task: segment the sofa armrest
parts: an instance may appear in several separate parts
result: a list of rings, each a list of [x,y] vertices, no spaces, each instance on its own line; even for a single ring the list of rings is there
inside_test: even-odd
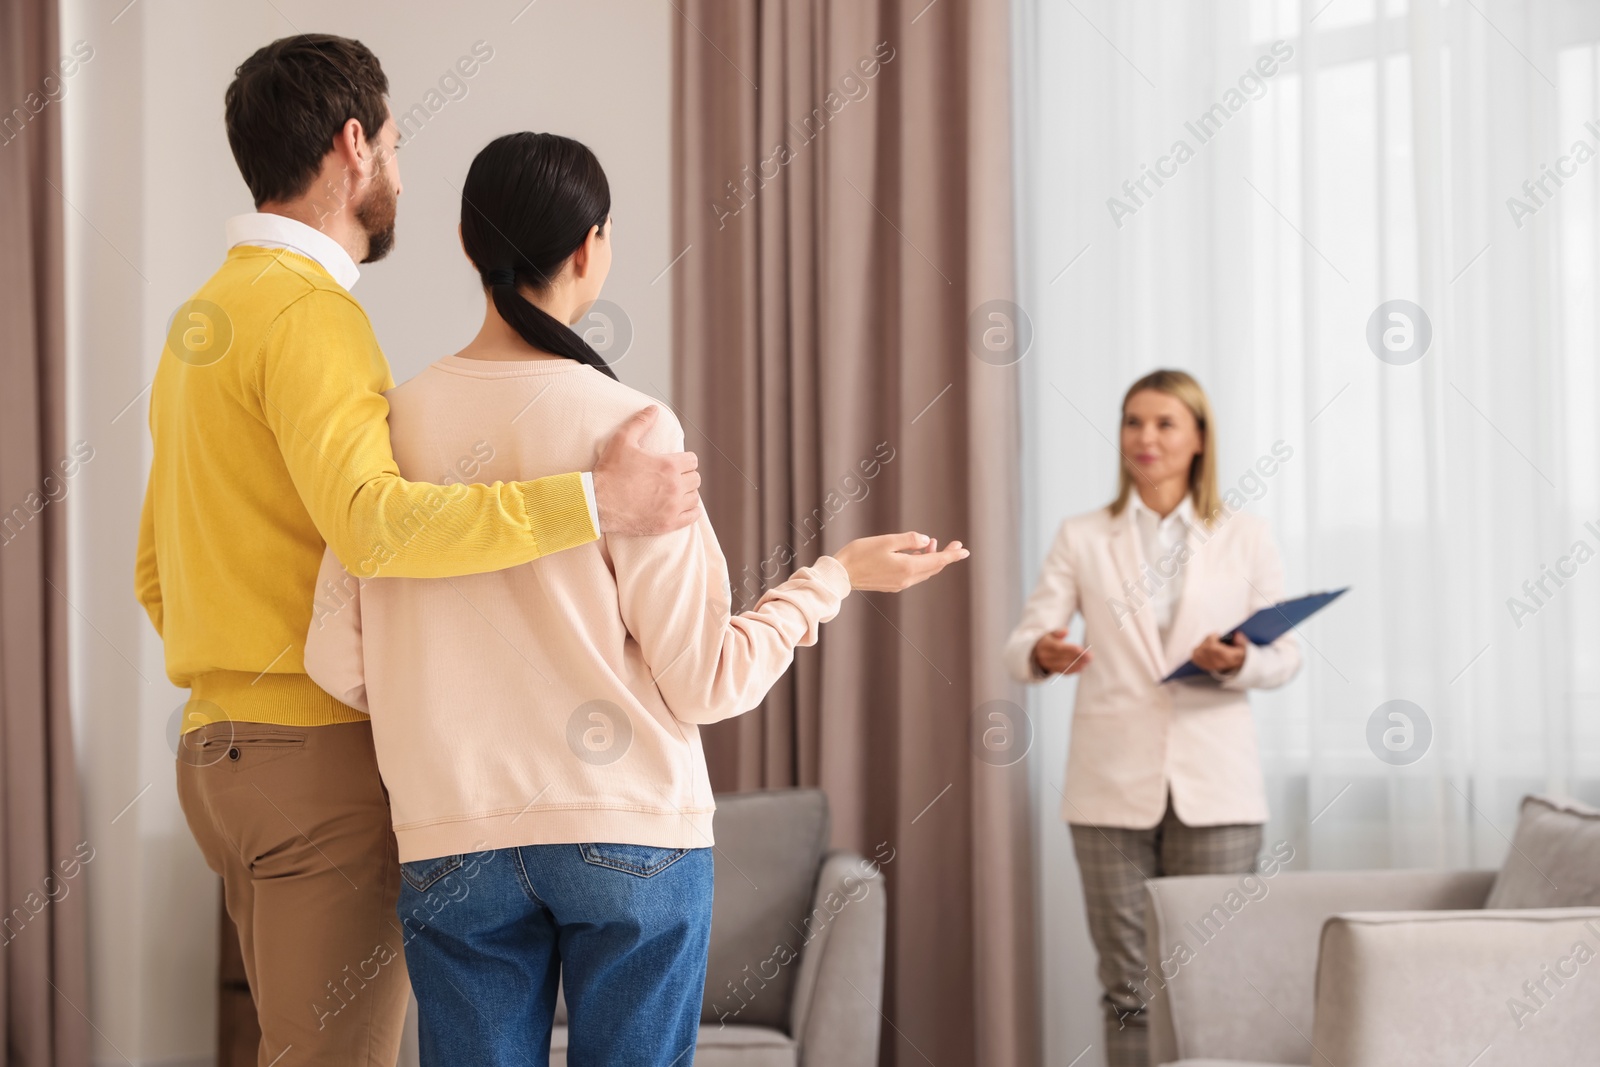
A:
[[[854,853],[833,852],[822,863],[810,911],[801,934],[802,948],[791,1015],[791,1033],[798,1043],[800,1067],[873,1067],[878,1059],[885,962],[887,903],[885,882],[876,865]]]
[[[1146,882],[1147,972],[1141,994],[1146,1002],[1153,1065],[1187,1057],[1250,1060],[1290,1064],[1310,1064],[1317,952],[1323,923],[1329,916],[1346,911],[1389,909],[1423,910],[1480,908],[1494,879],[1494,871],[1403,870],[1303,872],[1163,878]]]
[[[1332,916],[1323,928],[1316,986],[1313,1064],[1323,1067],[1405,1067],[1427,1063],[1560,1064],[1592,1062],[1600,1028],[1600,908],[1357,913]]]

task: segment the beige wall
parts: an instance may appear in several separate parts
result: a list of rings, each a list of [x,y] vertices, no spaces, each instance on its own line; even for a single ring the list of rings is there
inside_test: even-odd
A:
[[[97,850],[84,885],[91,911],[91,1017],[98,1063],[209,1064],[214,1030],[216,887],[188,835],[175,795],[166,722],[184,698],[163,676],[160,645],[133,598],[131,577],[138,510],[148,465],[147,392],[169,314],[221,260],[223,219],[251,207],[229,153],[221,122],[222,94],[235,66],[257,46],[279,36],[311,30],[359,36],[383,58],[396,112],[444,100],[401,153],[403,193],[398,247],[386,262],[367,268],[355,292],[369,310],[399,381],[467,341],[478,326],[482,303],[455,236],[459,186],[473,152],[499,133],[522,129],[558,131],[589,143],[607,169],[614,199],[616,258],[605,296],[628,312],[636,339],[618,369],[623,380],[648,392],[669,390],[669,280],[658,277],[675,256],[668,237],[670,3],[655,0],[510,0],[451,6],[414,2],[249,0],[220,5],[183,0],[63,0],[63,45],[84,40],[93,50],[60,101],[66,125],[72,435],[96,450],[74,483],[72,579],[75,712],[86,803],[86,837]],[[428,102],[427,93],[479,41],[493,54],[473,78]]]

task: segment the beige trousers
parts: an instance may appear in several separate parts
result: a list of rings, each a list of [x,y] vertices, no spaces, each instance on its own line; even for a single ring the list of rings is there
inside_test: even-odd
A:
[[[381,783],[368,722],[301,728],[227,721],[210,724],[183,736],[177,767],[178,793],[186,819],[208,865],[223,878],[227,911],[238,929],[243,958],[262,1032],[259,1067],[395,1067],[410,989],[396,912],[401,877],[386,793]]]

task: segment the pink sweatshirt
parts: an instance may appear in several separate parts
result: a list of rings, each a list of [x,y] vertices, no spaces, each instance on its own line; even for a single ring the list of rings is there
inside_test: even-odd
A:
[[[711,846],[714,804],[697,727],[753,709],[791,663],[796,645],[811,645],[851,589],[845,566],[828,555],[765,594],[752,610],[733,616],[727,565],[707,519],[657,538],[608,536],[513,569],[449,579],[381,578],[382,546],[352,571],[380,576],[358,582],[327,552],[304,656],[309,675],[330,694],[369,714],[402,862],[489,849],[548,843],[613,842],[677,848]],[[600,447],[626,418],[654,400],[572,360],[480,361],[450,356],[388,393],[393,449],[403,477],[447,483],[510,481],[593,468]],[[663,409],[643,444],[658,453],[682,450],[684,433],[669,410]]]

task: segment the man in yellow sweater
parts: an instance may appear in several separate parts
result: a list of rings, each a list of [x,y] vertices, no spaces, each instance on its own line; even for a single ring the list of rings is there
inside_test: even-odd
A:
[[[656,411],[643,411],[602,451],[593,470],[513,483],[472,484],[480,456],[440,457],[439,485],[403,480],[391,452],[384,392],[395,384],[366,314],[350,293],[361,264],[378,260],[391,248],[400,181],[386,77],[374,55],[356,40],[306,34],[268,44],[241,65],[224,99],[228,140],[259,211],[229,220],[227,260],[175,315],[151,393],[152,470],[141,515],[136,590],[163,642],[172,683],[188,688],[177,768],[179,799],[207,863],[222,876],[263,1033],[259,1064],[393,1067],[397,1057],[408,989],[395,908],[400,885],[397,853],[366,715],[328,696],[304,674],[303,651],[324,543],[357,576],[443,577],[506,569],[597,538],[599,532],[663,533],[697,520],[699,479],[694,454],[656,455],[638,446]]]

